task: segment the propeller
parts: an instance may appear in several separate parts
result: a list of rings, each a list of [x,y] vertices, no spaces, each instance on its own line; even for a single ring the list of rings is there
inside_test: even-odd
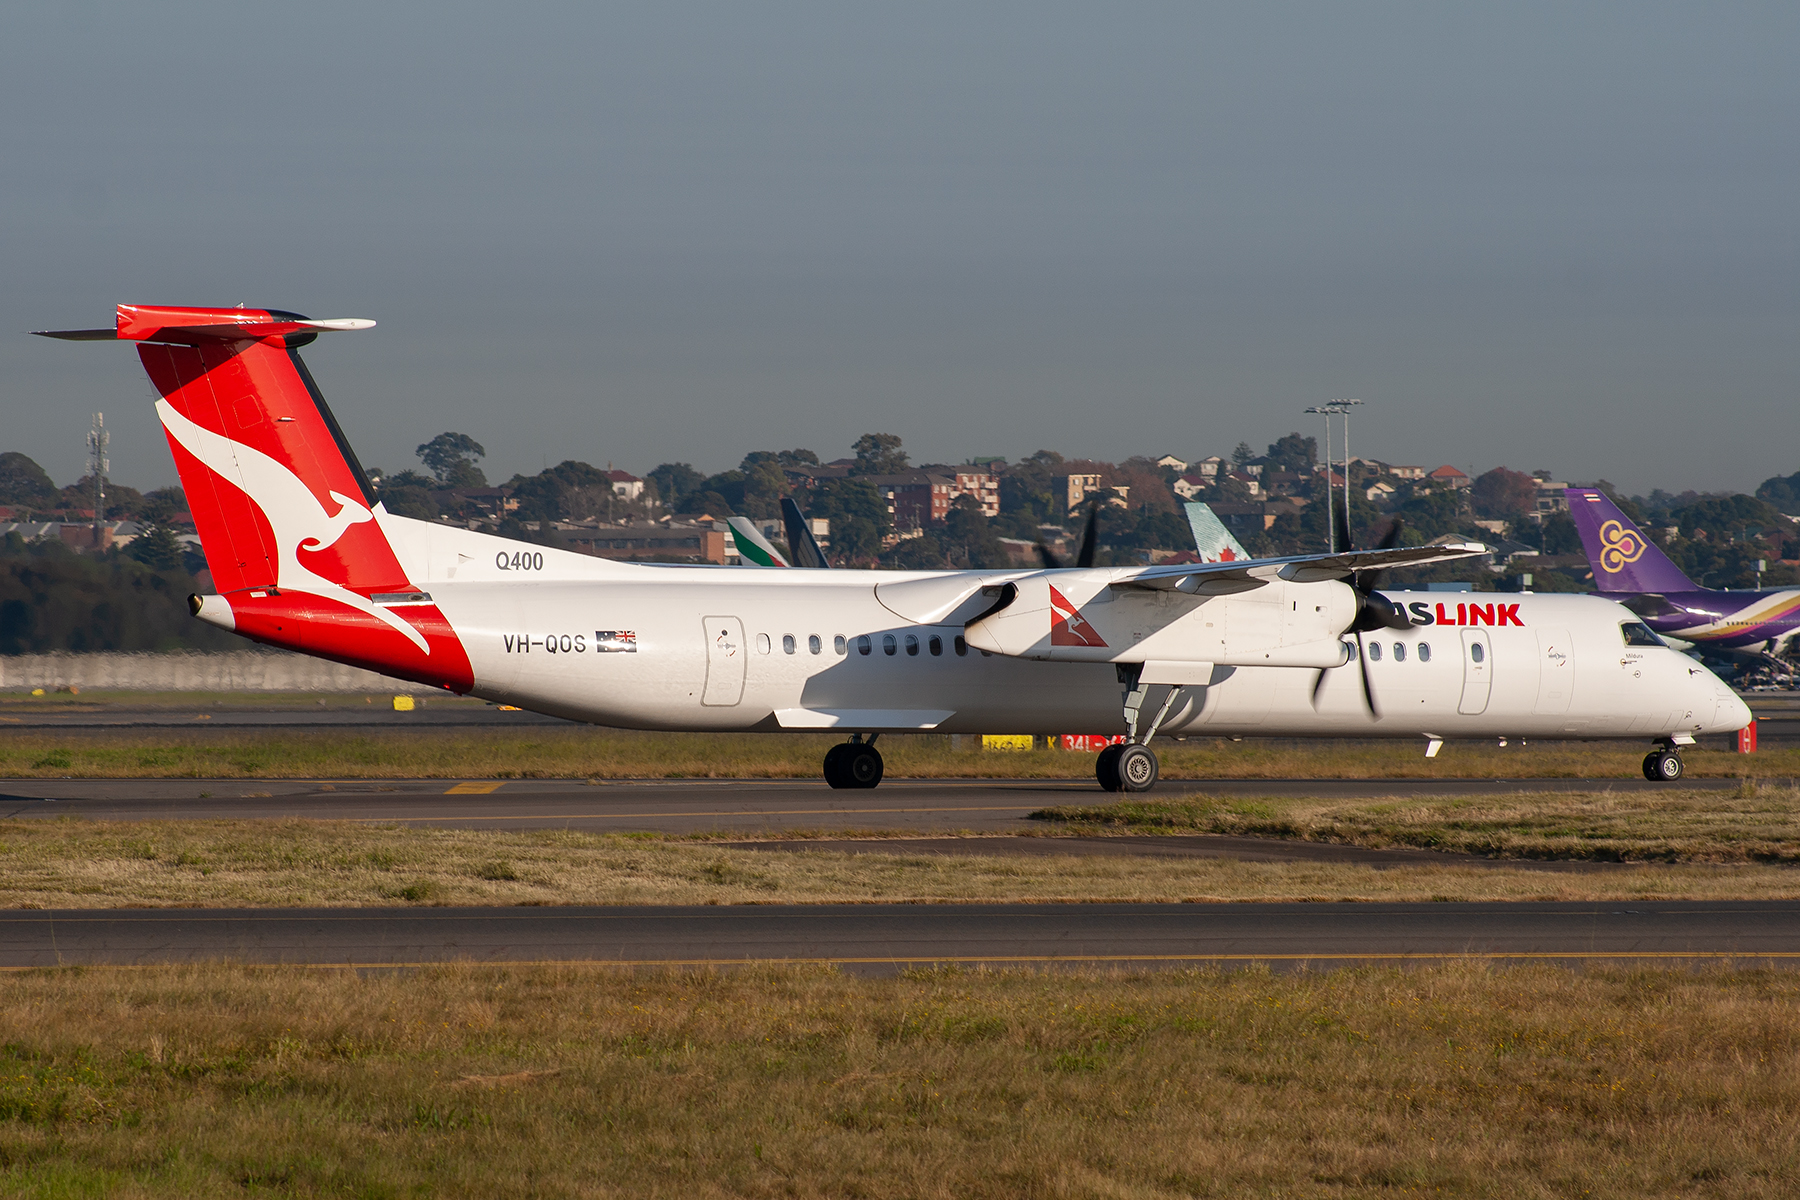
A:
[[[1079,568],[1091,568],[1094,564],[1097,548],[1097,524],[1098,504],[1091,505],[1075,565]],[[1041,539],[1036,546],[1044,566],[1048,569],[1059,569],[1064,565]]]
[[[1366,708],[1374,718],[1381,715],[1372,688],[1363,634],[1381,629],[1408,630],[1414,625],[1404,610],[1378,591],[1386,572],[1382,570],[1355,571],[1349,582],[1357,597],[1358,605],[1356,613],[1345,632],[1353,634],[1356,640],[1360,680]],[[1341,527],[1335,505],[1332,511],[1333,549],[1344,553],[1348,548],[1347,522]],[[1378,549],[1390,549],[1398,544],[1404,527],[1402,520],[1395,518],[1378,544]],[[1317,709],[1328,669],[1318,671],[1311,695],[1313,706]]]

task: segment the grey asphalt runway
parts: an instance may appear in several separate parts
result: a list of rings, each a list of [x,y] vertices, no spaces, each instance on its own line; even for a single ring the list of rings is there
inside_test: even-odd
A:
[[[1016,833],[1045,830],[1027,815],[1046,806],[1105,803],[1112,798],[1090,781],[890,780],[871,791],[839,791],[815,781],[701,780],[580,782],[563,780],[473,781],[419,780],[370,781],[40,780],[0,781],[0,818],[82,817],[99,820],[308,818],[470,828],[766,834],[785,830]],[[1638,780],[1433,780],[1228,780],[1164,782],[1150,795],[1170,798],[1199,792],[1228,796],[1315,796],[1336,799],[1396,796],[1493,794],[1497,792],[1589,790],[1599,785],[1617,792],[1653,792],[1673,786]],[[1674,786],[1736,788],[1736,779],[1684,781]]]
[[[726,966],[769,961],[826,963],[875,974],[923,964],[1092,964],[1134,969],[1257,961],[1289,966],[1456,959],[1683,962],[1718,960],[1774,965],[1800,963],[1800,901],[1600,904],[1581,903],[1365,904],[762,906],[722,907],[34,911],[0,915],[0,967],[13,969],[76,964],[138,965],[206,960],[375,967],[444,962],[589,962],[634,965]]]

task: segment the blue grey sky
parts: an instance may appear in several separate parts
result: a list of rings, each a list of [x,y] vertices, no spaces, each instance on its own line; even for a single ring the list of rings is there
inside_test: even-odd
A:
[[[917,461],[1055,449],[1072,456],[1221,453],[1316,425],[1301,409],[1336,396],[1363,398],[1352,449],[1399,462],[1535,470],[1648,488],[1742,489],[1800,466],[1795,437],[1800,9],[1790,4],[682,4],[630,5],[14,3],[0,11],[0,449],[22,449],[71,482],[92,411],[108,413],[116,479],[141,488],[174,481],[146,383],[128,347],[47,343],[24,330],[107,324],[114,302],[272,306],[380,321],[374,332],[323,337],[306,357],[366,464],[400,470],[436,431],[463,430],[487,445],[490,478],[574,458],[641,471],[673,458],[718,471],[751,449],[806,446],[831,459],[870,429],[900,433]]]

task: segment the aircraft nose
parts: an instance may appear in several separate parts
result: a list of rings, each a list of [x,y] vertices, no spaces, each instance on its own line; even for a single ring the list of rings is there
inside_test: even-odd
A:
[[[1754,717],[1744,700],[1721,681],[1717,681],[1718,694],[1715,709],[1714,730],[1720,732],[1734,732],[1748,726]]]

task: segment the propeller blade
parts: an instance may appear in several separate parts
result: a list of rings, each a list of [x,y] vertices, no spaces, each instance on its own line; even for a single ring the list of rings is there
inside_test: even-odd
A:
[[[1361,682],[1365,704],[1371,716],[1378,719],[1382,715],[1376,702],[1368,669],[1368,663],[1361,630],[1356,635]]]
[[[1327,669],[1320,668],[1317,672],[1311,691],[1311,702],[1313,707],[1316,711],[1319,706],[1321,693],[1326,679]]]
[[[1090,510],[1077,560],[1077,566],[1081,568],[1093,568],[1097,547],[1097,521],[1098,507],[1097,503],[1090,506]]]
[[[1385,579],[1386,571],[1366,571],[1355,574],[1353,585],[1360,591],[1366,593],[1377,591],[1382,587]],[[1379,543],[1377,549],[1391,549],[1398,545],[1404,529],[1404,521],[1400,518],[1395,516]]]
[[[1063,565],[1057,557],[1044,542],[1038,541],[1036,548],[1045,569],[1060,569]]]

